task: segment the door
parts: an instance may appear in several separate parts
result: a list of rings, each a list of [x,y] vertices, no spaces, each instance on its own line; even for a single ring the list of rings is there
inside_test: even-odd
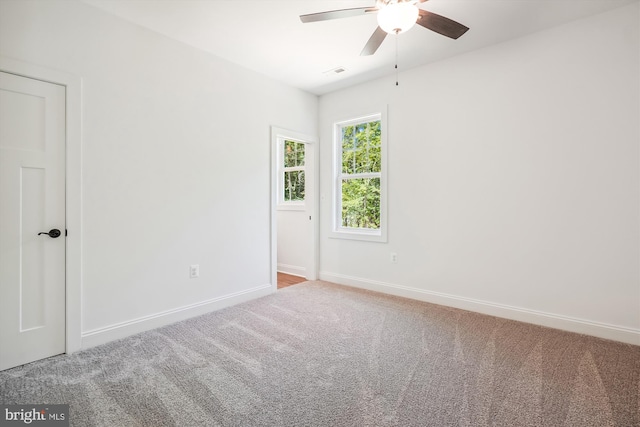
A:
[[[65,106],[65,87],[58,85],[0,72],[0,370],[6,369],[65,352]]]
[[[271,127],[271,172],[272,176],[271,185],[271,257],[272,275],[271,279],[275,290],[277,286],[277,271],[302,276],[309,280],[317,280],[317,247],[318,231],[317,222],[318,212],[316,183],[317,179],[317,139],[304,134],[275,127]],[[304,205],[287,206],[287,199],[283,195],[286,179],[283,173],[289,168],[293,173],[299,164],[287,164],[284,152],[285,141],[291,141],[304,145]]]

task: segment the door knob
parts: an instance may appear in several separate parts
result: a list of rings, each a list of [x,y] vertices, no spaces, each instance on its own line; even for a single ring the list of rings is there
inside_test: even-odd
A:
[[[61,235],[61,231],[58,229],[52,229],[48,232],[41,232],[37,234],[40,235],[45,234],[52,238],[56,238],[60,236]]]

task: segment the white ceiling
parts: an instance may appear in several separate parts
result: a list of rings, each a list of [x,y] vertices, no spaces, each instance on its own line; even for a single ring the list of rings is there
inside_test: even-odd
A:
[[[373,6],[376,0],[81,0],[87,3],[142,26],[283,82],[318,95],[376,78],[395,73],[396,36],[388,36],[374,56],[360,57],[359,53],[377,26],[375,14],[321,22],[302,24],[298,15],[338,9]],[[451,40],[417,25],[406,33],[397,36],[399,70],[407,69],[515,38],[638,1],[634,0],[431,0],[419,6],[423,9],[443,15],[470,27],[469,31],[458,40]],[[324,72],[343,66],[347,71],[339,74]]]

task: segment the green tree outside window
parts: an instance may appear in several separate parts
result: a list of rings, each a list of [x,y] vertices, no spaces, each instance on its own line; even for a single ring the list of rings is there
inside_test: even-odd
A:
[[[289,140],[285,140],[283,150],[283,171],[284,175],[283,180],[283,201],[287,202],[304,201],[305,197],[305,144],[298,142]]]
[[[381,120],[352,124],[341,127],[341,169],[340,178],[341,200],[341,226],[347,228],[374,229],[380,229],[381,173]]]

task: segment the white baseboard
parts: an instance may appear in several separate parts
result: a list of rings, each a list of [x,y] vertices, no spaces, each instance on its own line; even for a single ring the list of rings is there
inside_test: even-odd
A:
[[[597,337],[618,341],[631,344],[640,345],[640,330],[631,328],[617,326],[559,315],[473,299],[437,292],[343,275],[329,272],[319,272],[319,278],[326,281],[418,300],[504,318]]]
[[[82,350],[152,329],[160,327],[193,317],[234,305],[267,295],[274,292],[271,283],[246,290],[166,311],[150,315],[108,326],[87,331],[82,333]]]
[[[277,271],[279,272],[297,276],[302,277],[306,277],[306,271],[305,267],[296,266],[278,263],[277,266]]]

